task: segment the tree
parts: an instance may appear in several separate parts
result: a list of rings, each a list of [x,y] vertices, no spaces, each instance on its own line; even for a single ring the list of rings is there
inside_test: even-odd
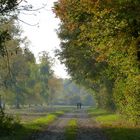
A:
[[[62,80],[54,76],[52,78],[51,76],[48,82],[49,92],[48,100],[50,105],[52,105],[54,97],[58,95],[55,94],[59,94],[57,93],[61,92],[62,86]]]
[[[109,82],[109,77],[104,75],[104,72],[108,66],[107,62],[103,61],[99,62],[97,59],[98,55],[100,55],[96,52],[92,46],[94,45],[92,40],[94,40],[89,36],[91,35],[93,36],[91,28],[88,26],[93,27],[90,24],[90,21],[92,25],[92,17],[93,13],[86,13],[88,9],[87,9],[89,5],[94,5],[85,1],[83,5],[83,3],[79,1],[73,2],[68,2],[60,1],[56,7],[56,15],[58,15],[62,21],[62,23],[59,30],[58,31],[58,35],[62,40],[61,46],[61,50],[59,51],[58,49],[57,55],[59,55],[61,61],[67,65],[69,74],[78,82],[82,83],[88,87],[88,88],[92,88],[93,86],[94,85],[100,87],[100,84],[105,84],[104,82],[107,78]],[[74,4],[76,8],[73,8],[73,3],[76,3]],[[68,5],[69,9],[66,8]],[[62,14],[65,13],[65,15]],[[84,9],[83,7],[84,4]],[[109,105],[108,108],[110,107]]]
[[[53,74],[53,72],[51,68],[52,66],[52,61],[47,52],[42,52],[40,58],[40,62],[39,66],[40,74],[39,72],[40,76],[41,86],[42,90],[41,91],[41,95],[44,99],[45,102],[48,102],[49,94],[49,81]]]
[[[10,12],[16,10],[17,6],[24,0],[16,1],[18,0],[4,0],[0,1],[0,13],[1,15],[5,15],[5,14]]]
[[[61,21],[60,27],[58,30],[58,35],[62,41],[61,42],[61,50],[57,51],[57,55],[59,56],[61,61],[66,64],[69,73],[73,78],[82,83],[88,87],[92,87],[92,89],[96,90],[96,98],[99,104],[102,103],[101,107],[110,108],[116,106],[118,111],[119,111],[130,118],[138,122],[139,120],[139,108],[140,104],[139,87],[137,84],[139,80],[140,73],[139,68],[139,32],[140,28],[139,17],[139,9],[140,3],[138,0],[134,1],[130,0],[119,1],[95,0],[96,1],[91,0],[87,1],[88,0],[78,0],[74,1],[68,0],[59,0],[54,7],[54,11]],[[135,88],[131,88],[134,86],[135,84]]]
[[[76,82],[71,80],[71,79],[60,79],[61,81],[60,86],[61,84],[61,90],[57,90],[57,94],[54,96],[53,97],[53,103],[57,105],[74,105],[74,106],[79,102],[80,102],[84,105],[94,105],[94,100],[90,90],[88,90],[79,85],[75,83]]]
[[[15,24],[13,20],[12,21],[8,21],[10,22],[6,24],[2,24],[0,27],[0,31],[1,29],[3,33],[4,32],[6,31],[9,35],[9,36],[8,40],[5,40],[4,45],[6,55],[2,56],[1,57],[0,62],[1,60],[1,67],[0,71],[1,83],[2,90],[5,90],[5,95],[2,95],[7,99],[8,99],[7,96],[10,96],[9,92],[10,93],[12,98],[10,100],[14,102],[15,102],[16,107],[19,108],[19,105],[24,103],[25,99],[26,88],[25,85],[26,81],[31,73],[29,65],[32,63],[36,64],[35,63],[35,59],[33,54],[27,48],[23,49],[21,49],[20,44],[27,40],[21,38],[20,36],[21,34],[21,30],[18,25]]]

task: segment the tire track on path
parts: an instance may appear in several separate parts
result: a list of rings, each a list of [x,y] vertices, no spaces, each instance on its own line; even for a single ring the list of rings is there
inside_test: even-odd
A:
[[[81,110],[80,112],[79,110],[78,116],[81,116],[78,119],[78,129],[77,140],[107,140],[107,138],[103,132],[102,131],[99,125],[95,120],[91,119],[85,111],[86,110]]]

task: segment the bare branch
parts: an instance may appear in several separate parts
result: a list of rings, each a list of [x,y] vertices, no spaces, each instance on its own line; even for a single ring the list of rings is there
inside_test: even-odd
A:
[[[27,7],[21,6],[24,7],[20,9],[19,7],[17,10],[22,11],[35,11],[33,12],[38,11],[44,9],[47,5],[48,4],[43,4],[43,6],[36,9],[32,9],[32,7]]]
[[[39,25],[39,23],[33,24],[28,23],[18,18],[17,20],[21,22],[30,26],[35,26]]]
[[[27,15],[36,16],[38,15],[34,13],[30,13],[20,12],[20,14]]]

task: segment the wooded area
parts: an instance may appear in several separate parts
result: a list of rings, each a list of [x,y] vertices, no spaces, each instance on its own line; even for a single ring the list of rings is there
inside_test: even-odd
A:
[[[103,124],[104,129],[109,129],[110,134],[115,135],[112,128],[123,132],[122,128],[118,128],[119,123],[124,127],[128,127],[121,124],[127,119],[129,126],[132,124],[135,132],[131,135],[137,134],[134,140],[138,140],[140,137],[138,133],[140,124],[140,0],[58,0],[52,9],[57,18],[61,21],[57,30],[57,34],[61,42],[60,47],[62,49],[55,49],[56,57],[67,67],[67,71],[71,78],[69,79],[64,79],[57,77],[52,69],[55,59],[50,57],[48,52],[44,51],[39,53],[39,62],[37,62],[33,52],[29,49],[30,43],[27,37],[23,37],[23,32],[18,21],[26,23],[18,18],[20,12],[37,11],[44,7],[36,9],[25,0],[0,0],[0,137],[8,135],[13,137],[17,130],[19,129],[19,136],[25,135],[30,132],[30,134],[41,130],[45,123],[47,126],[58,117],[64,115],[61,120],[65,125],[68,124],[68,128],[66,130],[67,139],[74,137],[70,140],[75,140],[78,127],[83,134],[83,128],[88,132],[86,125],[81,126],[84,121],[89,125],[91,124],[91,120],[86,113],[92,116],[93,115],[95,120],[101,124]],[[10,111],[21,112],[26,114],[38,113],[38,106],[40,115],[47,112],[47,117],[41,118],[26,124],[18,122],[18,121],[15,117],[15,114]],[[88,110],[86,109],[78,112],[74,107],[78,102],[82,105],[95,107]],[[107,117],[112,117],[109,126],[105,127]],[[91,126],[91,134],[99,127],[95,126]],[[73,114],[63,115],[67,112],[73,110]],[[121,140],[122,136],[118,137],[111,140]],[[56,128],[60,134],[60,129],[57,124]],[[120,122],[116,125],[112,120]],[[69,131],[72,131],[73,135],[69,134]],[[85,119],[83,122],[79,119]],[[127,139],[128,133],[124,139]],[[10,116],[11,112],[14,116]],[[104,135],[98,140],[101,140]],[[111,116],[104,116],[108,114]],[[100,133],[96,132],[98,136]],[[67,118],[69,118],[69,123]]]

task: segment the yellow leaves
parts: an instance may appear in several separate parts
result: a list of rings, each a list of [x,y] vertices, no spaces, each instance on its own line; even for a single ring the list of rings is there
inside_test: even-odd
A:
[[[53,89],[55,91],[61,89],[61,80],[57,78],[53,77],[51,77],[48,81],[49,88]]]
[[[35,91],[35,93],[40,94],[40,93],[42,89],[41,83],[39,81],[38,84],[37,82],[33,88],[33,91]]]
[[[77,28],[77,24],[73,23],[68,23],[66,26],[67,29],[71,32],[72,32]]]
[[[85,26],[84,24],[80,26],[80,30],[83,32],[85,29],[86,31],[86,24]]]
[[[99,55],[96,59],[97,62],[103,62],[107,60],[107,57],[104,55]]]

